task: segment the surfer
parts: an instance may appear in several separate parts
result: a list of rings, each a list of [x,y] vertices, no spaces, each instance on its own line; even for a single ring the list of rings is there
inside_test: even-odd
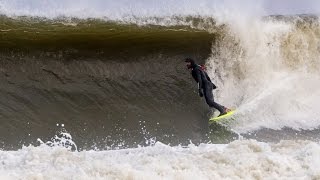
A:
[[[192,76],[194,79],[198,84],[199,96],[202,97],[204,96],[207,104],[210,106],[208,107],[212,107],[216,109],[220,112],[219,116],[221,116],[227,114],[230,110],[227,108],[215,102],[213,96],[212,90],[217,88],[212,82],[210,78],[206,72],[205,71],[204,67],[199,65],[195,63],[193,59],[189,58],[186,58],[185,60],[187,68],[192,70],[191,71]]]

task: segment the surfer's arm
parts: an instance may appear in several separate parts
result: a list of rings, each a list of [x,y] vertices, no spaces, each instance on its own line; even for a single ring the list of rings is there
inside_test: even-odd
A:
[[[204,72],[206,77],[208,80],[209,81],[212,83],[210,78],[206,72]]]
[[[194,69],[193,71],[192,69],[192,75],[194,79],[197,83],[198,84],[199,96],[201,97],[203,96],[202,83],[201,75],[198,69]]]
[[[200,71],[197,69],[195,72],[195,77],[197,78],[195,78],[198,83],[198,88],[199,90],[202,89],[203,85],[202,87],[202,81]]]
[[[216,89],[217,88],[215,84],[213,83],[212,82],[210,78],[206,72],[205,73],[206,77],[211,84],[213,85],[213,89]]]

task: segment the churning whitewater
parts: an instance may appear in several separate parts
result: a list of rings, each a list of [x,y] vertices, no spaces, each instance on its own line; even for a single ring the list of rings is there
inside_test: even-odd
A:
[[[320,179],[319,163],[320,159],[320,117],[317,109],[320,105],[320,21],[317,15],[271,15],[263,11],[262,1],[225,2],[224,4],[208,0],[175,2],[170,0],[133,2],[122,0],[116,2],[95,0],[91,1],[82,0],[75,4],[74,1],[0,0],[0,122],[0,179],[235,179]],[[218,88],[213,93],[217,102],[237,110],[232,121],[225,121],[208,127],[208,119],[217,113],[207,107],[203,99],[199,98],[196,92],[197,88],[184,64],[185,57],[192,57],[200,64],[205,64],[208,73]]]
[[[43,145],[36,147],[24,147],[17,151],[11,151],[1,152],[1,161],[0,178],[5,179],[115,179],[205,179],[316,179],[320,178],[319,162],[320,154],[320,146],[318,143],[305,141],[285,141],[275,144],[270,144],[254,141],[256,140],[243,140],[221,145],[203,144],[196,146],[191,144],[184,148],[180,146],[172,147],[158,142],[152,146],[133,149],[129,149],[105,151],[92,151],[71,152],[64,148],[54,147],[54,148]]]

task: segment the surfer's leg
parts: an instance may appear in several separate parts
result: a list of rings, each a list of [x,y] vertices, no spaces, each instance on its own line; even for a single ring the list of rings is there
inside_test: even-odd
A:
[[[206,102],[209,106],[210,107],[212,107],[216,109],[220,112],[220,115],[222,115],[226,113],[225,107],[215,102],[213,97],[212,88],[208,87],[206,88],[204,88],[204,94]]]

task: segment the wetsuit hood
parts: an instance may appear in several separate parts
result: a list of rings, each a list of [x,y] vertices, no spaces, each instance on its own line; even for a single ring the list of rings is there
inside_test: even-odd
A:
[[[194,62],[194,60],[190,58],[186,58],[185,61],[186,63],[189,62],[192,64],[189,66],[188,65],[188,69],[194,68],[198,65]]]

